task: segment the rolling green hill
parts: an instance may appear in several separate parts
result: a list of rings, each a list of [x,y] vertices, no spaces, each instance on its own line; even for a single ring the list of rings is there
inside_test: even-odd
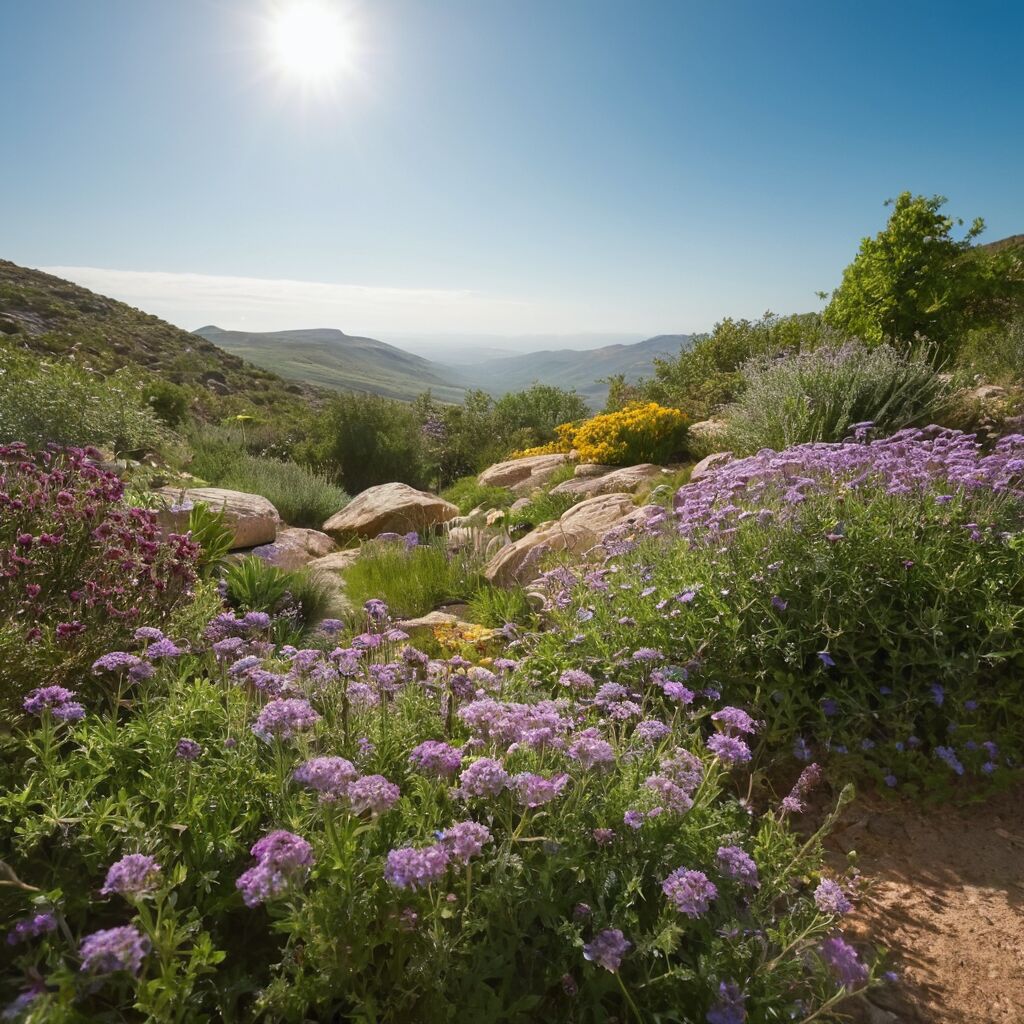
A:
[[[51,275],[0,259],[0,341],[40,356],[72,359],[85,368],[103,373],[131,366],[190,389],[196,413],[213,417],[259,409],[293,410],[315,398],[315,389],[288,381],[173,325],[118,301],[93,292]]]
[[[410,400],[429,389],[438,400],[455,403],[461,402],[465,388],[452,383],[453,371],[396,347],[370,338],[347,335],[336,329],[312,329],[257,333],[223,330],[212,325],[197,329],[196,335],[236,355],[292,380],[303,381],[334,390],[373,393],[396,399]]]

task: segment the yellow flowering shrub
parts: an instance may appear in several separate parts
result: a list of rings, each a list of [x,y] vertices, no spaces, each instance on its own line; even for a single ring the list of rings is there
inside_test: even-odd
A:
[[[566,453],[575,449],[581,462],[609,465],[634,465],[640,463],[664,463],[682,452],[686,439],[687,417],[678,410],[651,402],[632,404],[616,412],[597,415],[578,424],[563,424],[557,428],[558,438],[548,444],[515,453],[514,458],[545,454]]]

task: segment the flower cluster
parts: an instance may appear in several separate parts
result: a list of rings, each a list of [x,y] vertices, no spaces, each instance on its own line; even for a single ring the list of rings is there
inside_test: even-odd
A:
[[[110,866],[101,893],[105,895],[118,894],[130,899],[136,899],[153,891],[160,885],[161,867],[153,857],[140,854],[129,854]]]
[[[104,975],[124,971],[135,976],[140,972],[143,960],[150,950],[149,939],[132,926],[122,926],[95,932],[87,936],[80,945],[81,971],[90,974]]]
[[[55,685],[34,689],[23,702],[23,709],[30,714],[41,716],[48,714],[55,719],[65,721],[78,721],[85,717],[85,710],[83,705],[75,700],[76,693],[63,687]]]
[[[314,860],[312,848],[306,840],[286,830],[276,830],[263,837],[252,847],[251,852],[257,863],[238,878],[236,884],[247,906],[254,907],[303,883]]]

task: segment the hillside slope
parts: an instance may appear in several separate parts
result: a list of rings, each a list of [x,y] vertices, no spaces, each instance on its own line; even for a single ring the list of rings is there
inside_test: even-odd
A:
[[[496,395],[528,387],[536,381],[578,391],[594,407],[602,406],[607,396],[607,386],[601,380],[622,373],[630,383],[652,372],[654,359],[658,357],[676,356],[681,348],[692,343],[691,335],[657,335],[635,344],[618,344],[587,350],[568,349],[536,352],[492,360],[468,367],[461,375],[464,379]]]
[[[290,379],[309,382],[333,390],[367,392],[392,398],[409,400],[429,389],[438,400],[459,403],[463,397],[465,389],[452,383],[452,375],[445,367],[375,339],[347,335],[337,329],[317,329],[264,332],[227,331],[214,326],[198,328],[195,334],[233,353]]]
[[[170,382],[188,387],[197,398],[198,411],[213,415],[244,410],[249,406],[295,406],[314,394],[313,390],[291,383],[159,318],[46,273],[0,260],[0,339],[40,356],[74,358],[80,365],[103,373],[133,365]]]

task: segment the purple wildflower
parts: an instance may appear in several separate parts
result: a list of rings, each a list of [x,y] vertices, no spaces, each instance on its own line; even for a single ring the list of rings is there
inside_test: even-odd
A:
[[[946,746],[936,746],[934,751],[936,755],[948,765],[953,770],[956,775],[964,775],[964,767],[958,758],[953,748]]]
[[[667,898],[673,903],[679,912],[694,918],[702,916],[709,908],[711,900],[715,899],[718,895],[716,886],[708,880],[707,876],[701,871],[679,868],[668,876],[662,884],[662,889]]]
[[[385,813],[393,807],[400,797],[400,788],[381,775],[370,775],[357,779],[348,785],[347,798],[352,813],[358,815],[368,812],[375,816]]]
[[[566,751],[567,755],[578,762],[583,769],[590,769],[596,766],[614,763],[614,750],[611,744],[602,738],[596,729],[587,729],[577,735]]]
[[[567,669],[561,673],[558,680],[559,684],[575,690],[588,690],[593,689],[595,682],[593,678],[587,672],[577,669]]]
[[[860,961],[855,949],[840,936],[827,938],[822,944],[820,950],[823,959],[843,986],[851,990],[863,984],[868,979],[868,968]]]
[[[293,885],[304,882],[309,869],[314,863],[312,847],[301,837],[284,830],[276,830],[263,837],[252,848],[251,852],[257,863],[237,879],[236,886],[240,891],[247,906],[254,907],[280,894]]]
[[[268,744],[276,740],[287,741],[296,735],[312,728],[321,717],[305,699],[272,699],[262,710],[252,728],[254,734]]]
[[[441,741],[427,740],[417,746],[410,752],[409,762],[424,775],[438,779],[450,777],[458,771],[462,760],[461,750]]]
[[[460,784],[455,793],[465,799],[473,797],[494,797],[510,786],[510,778],[501,762],[494,759],[485,757],[471,763],[460,775]]]
[[[148,645],[145,651],[145,657],[150,660],[156,660],[181,656],[185,652],[172,641],[165,637],[162,638]]]
[[[550,802],[558,797],[569,779],[568,775],[564,773],[548,778],[532,773],[521,773],[513,777],[512,781],[518,794],[518,802],[528,808],[535,808]]]
[[[852,905],[840,885],[832,879],[822,879],[814,892],[814,900],[818,909],[824,913],[835,915],[843,915],[849,913],[852,909]]]
[[[428,886],[442,878],[447,870],[451,854],[447,846],[440,843],[424,848],[415,848],[411,847],[392,849],[387,855],[384,873],[385,878],[394,888],[415,890]]]
[[[78,694],[61,686],[48,686],[34,689],[23,702],[23,707],[26,712],[41,716],[47,712],[57,719],[67,721],[77,721],[85,716],[85,708],[74,699]]]
[[[7,945],[15,945],[33,938],[56,931],[57,921],[54,915],[48,912],[43,912],[21,920],[15,923],[13,928],[7,934],[6,939]]]
[[[112,864],[108,870],[105,882],[100,892],[105,895],[119,894],[129,898],[138,897],[150,893],[159,886],[161,870],[159,863],[151,856],[139,854],[129,854]]]
[[[736,982],[724,982],[719,983],[718,998],[709,1010],[706,1016],[707,1024],[745,1024],[747,1017],[745,1006],[745,997]]]
[[[193,761],[199,758],[202,753],[202,748],[199,743],[189,738],[180,738],[176,746],[175,756],[180,759],[188,761]]]
[[[490,830],[485,826],[473,821],[464,821],[453,825],[442,833],[441,839],[449,848],[453,857],[465,864],[481,853],[484,846],[492,841]]]
[[[137,655],[122,651],[114,651],[103,655],[94,662],[91,669],[93,675],[97,675],[103,672],[125,671],[142,664],[142,660]]]
[[[122,970],[136,976],[141,969],[142,963],[150,948],[149,940],[132,926],[122,926],[95,932],[85,937],[80,946],[79,953],[82,960],[81,971],[94,974],[111,974]]]
[[[586,944],[583,951],[585,959],[595,963],[612,973],[617,972],[624,957],[632,947],[632,943],[626,940],[621,930],[617,929],[605,929],[597,934],[591,942]]]
[[[349,760],[335,756],[323,756],[308,760],[297,768],[292,776],[295,781],[319,793],[321,802],[334,802],[346,796],[349,785],[357,778],[358,772]]]
[[[721,727],[723,731],[729,734],[737,733],[748,734],[757,733],[758,725],[745,710],[734,707],[725,707],[711,715],[711,720]]]
[[[721,733],[716,733],[708,739],[706,744],[708,749],[725,764],[743,764],[749,762],[752,756],[749,748],[745,742],[738,738]]]
[[[751,856],[738,846],[732,845],[717,848],[717,863],[720,871],[726,876],[754,888],[759,887],[758,868]]]

